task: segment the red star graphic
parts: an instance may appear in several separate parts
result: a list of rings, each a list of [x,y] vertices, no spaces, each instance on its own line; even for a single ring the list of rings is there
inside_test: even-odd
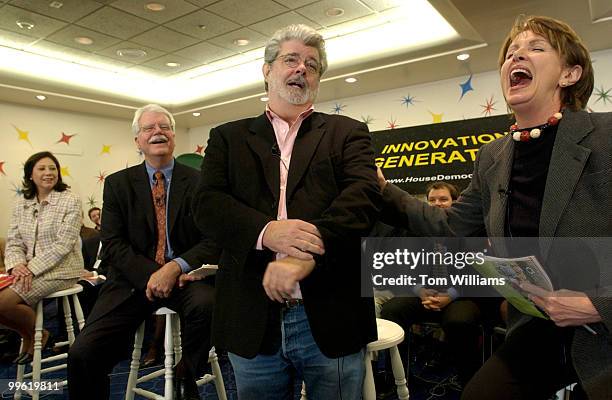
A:
[[[62,137],[62,138],[57,141],[56,143],[66,143],[68,146],[70,143],[71,138],[77,135],[78,134],[68,135],[67,135],[63,132],[61,133]]]
[[[95,178],[97,178],[97,182],[101,184],[102,183],[104,182],[105,178],[105,176],[106,172],[99,171],[99,175]]]
[[[493,106],[497,103],[493,101],[493,94],[490,99],[484,99],[486,100],[486,104],[481,106],[484,110],[481,112],[486,116],[490,116],[492,112],[493,111],[497,109]]]
[[[0,173],[6,176],[6,174],[4,170],[4,167],[5,161],[0,161]]]
[[[204,146],[198,145],[196,145],[196,148],[195,153],[197,153],[201,155],[204,149]]]
[[[387,129],[394,129],[398,127],[400,125],[396,123],[396,119],[392,119],[389,121],[387,121],[388,125],[387,124]]]

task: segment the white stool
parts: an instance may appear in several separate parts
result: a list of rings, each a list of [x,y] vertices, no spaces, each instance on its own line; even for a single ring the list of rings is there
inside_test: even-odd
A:
[[[182,356],[182,352],[180,334],[180,322],[178,314],[168,308],[162,307],[155,312],[156,315],[165,315],[165,332],[164,345],[165,353],[164,368],[153,372],[138,378],[138,374],[140,363],[140,359],[144,334],[145,322],[142,323],[136,332],[134,347],[127,386],[125,400],[134,400],[134,393],[149,399],[160,400],[172,400],[174,395],[173,380],[173,368],[180,360]],[[212,374],[206,374],[195,382],[199,386],[213,381],[215,386],[219,400],[227,400],[223,379],[214,346],[209,352],[208,362],[211,364]],[[164,392],[163,396],[153,392],[137,387],[138,384],[149,381],[164,374],[165,381]]]
[[[405,400],[409,399],[409,395],[405,373],[397,345],[403,341],[404,337],[404,331],[398,324],[381,318],[377,318],[378,341],[370,342],[367,346],[367,350],[365,360],[365,365],[366,373],[364,382],[363,395],[363,400],[376,400],[376,395],[372,367],[371,363],[374,352],[386,349],[390,351],[392,369],[397,389],[398,399]]]
[[[577,385],[577,383],[573,383],[561,389],[556,393],[555,398],[555,399],[560,400],[569,400],[571,397],[571,393],[576,385]]]
[[[41,381],[41,374],[55,371],[67,368],[66,363],[41,369],[41,364],[60,360],[67,359],[68,353],[63,353],[42,359],[43,304],[42,300],[36,305],[35,318],[34,353],[33,352],[32,372],[25,374],[25,365],[18,365],[16,382],[24,382],[24,379],[31,378],[33,384]],[[57,345],[62,346],[67,344],[71,347],[74,342],[75,336],[69,298],[72,298],[79,330],[83,328],[85,321],[82,309],[77,294],[83,290],[82,285],[76,284],[70,288],[55,292],[45,297],[45,299],[57,298],[61,298],[64,311],[66,328],[68,337],[68,341],[55,343]],[[38,400],[40,395],[39,390],[25,390],[34,400]],[[16,391],[14,399],[21,399],[21,391]],[[67,386],[67,380],[58,383],[58,386]],[[22,344],[20,352],[24,351],[22,339]]]

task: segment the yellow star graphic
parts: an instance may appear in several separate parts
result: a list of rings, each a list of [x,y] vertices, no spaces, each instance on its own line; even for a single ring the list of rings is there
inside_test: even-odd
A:
[[[68,167],[64,166],[59,168],[61,169],[60,170],[62,177],[71,177]]]
[[[27,142],[32,146],[32,145],[29,139],[29,133],[30,132],[19,129],[17,126],[13,125],[18,134],[18,140],[23,140]]]
[[[110,152],[112,145],[104,145],[103,143],[102,149],[100,154],[110,154]]]
[[[433,119],[433,123],[441,123],[444,113],[439,113],[441,114],[434,113],[430,111],[429,112]]]

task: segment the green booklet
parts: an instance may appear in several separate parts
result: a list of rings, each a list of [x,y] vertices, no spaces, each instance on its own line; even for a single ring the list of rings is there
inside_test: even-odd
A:
[[[528,297],[527,293],[520,288],[521,283],[530,283],[543,289],[549,291],[553,291],[553,287],[549,277],[535,256],[530,256],[518,258],[500,258],[485,256],[485,262],[479,265],[475,263],[471,265],[475,269],[485,278],[504,278],[505,285],[497,285],[493,287],[516,308],[523,313],[529,315],[545,319],[549,319],[547,315],[540,310]]]

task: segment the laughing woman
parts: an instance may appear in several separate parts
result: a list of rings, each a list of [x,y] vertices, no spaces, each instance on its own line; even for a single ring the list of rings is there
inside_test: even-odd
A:
[[[13,210],[7,240],[5,260],[7,271],[15,278],[12,285],[0,291],[0,323],[18,332],[23,339],[22,351],[14,362],[20,364],[32,362],[33,353],[35,318],[34,306],[50,293],[68,288],[76,283],[83,268],[83,260],[80,249],[79,231],[81,226],[81,203],[78,196],[66,190],[68,186],[62,182],[59,162],[51,152],[40,152],[31,156],[24,164],[23,197],[18,199]],[[43,349],[48,340],[49,332],[44,330],[42,341]]]
[[[522,17],[517,20],[502,47],[499,61],[501,84],[504,96],[516,119],[507,136],[482,147],[476,159],[472,182],[449,210],[430,208],[381,178],[387,217],[422,234],[454,234],[460,236],[472,235],[484,228],[488,237],[612,237],[610,181],[611,159],[612,115],[584,112],[593,88],[593,70],[588,52],[575,32],[565,23],[546,17]],[[573,398],[612,399],[612,297],[599,294],[559,291],[532,293],[534,302],[550,316],[551,320],[528,318],[510,305],[508,335],[504,344],[483,366],[466,386],[461,399],[549,399],[560,388],[570,383],[579,382]],[[574,276],[582,274],[584,265],[574,265]],[[605,265],[601,275],[611,274],[612,265]],[[590,333],[583,326],[590,323]]]

